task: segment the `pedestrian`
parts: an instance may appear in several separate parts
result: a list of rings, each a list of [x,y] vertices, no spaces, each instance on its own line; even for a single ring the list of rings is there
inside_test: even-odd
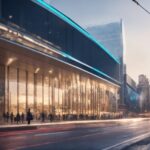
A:
[[[14,117],[14,121],[16,124],[17,119],[16,118],[16,114]]]
[[[20,117],[21,118],[19,113],[17,113],[16,117],[17,125],[20,121]]]
[[[6,120],[8,124],[9,121],[9,112],[7,112],[6,115]]]
[[[45,120],[45,115],[43,111],[41,114],[42,122],[46,121]]]
[[[21,118],[22,124],[24,121],[24,113],[22,111]]]
[[[53,116],[50,112],[49,117],[49,119],[52,123],[53,119]]]
[[[10,115],[11,124],[12,124],[14,120],[14,115],[12,111]]]
[[[30,109],[28,109],[27,116],[26,121],[27,119],[27,121],[29,125],[32,119],[33,121],[33,117],[31,111],[30,113]]]

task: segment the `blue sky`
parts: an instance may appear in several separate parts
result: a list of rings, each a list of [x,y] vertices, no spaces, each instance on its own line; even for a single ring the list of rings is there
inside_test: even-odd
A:
[[[148,76],[150,79],[150,15],[149,15],[132,2],[132,0],[47,0],[52,5],[56,8],[61,11],[72,19],[84,28],[88,27],[87,26],[104,24],[107,23],[118,21],[123,18],[125,28],[126,42],[126,56],[127,70],[129,75],[137,81],[139,73],[140,74],[144,74]],[[148,9],[150,10],[150,0],[137,0]]]

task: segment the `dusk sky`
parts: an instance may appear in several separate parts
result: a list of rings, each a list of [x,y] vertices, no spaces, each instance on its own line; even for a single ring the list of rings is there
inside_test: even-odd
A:
[[[48,0],[46,1],[50,1],[51,5],[61,11],[72,19],[84,28],[94,25],[99,25],[118,21],[123,18],[125,28],[126,50],[126,56],[127,72],[131,77],[137,81],[138,80],[138,76],[139,74],[143,74],[147,75],[148,78],[150,78],[150,15],[149,15],[134,3],[130,0]],[[150,10],[150,0],[139,0],[140,3],[149,10]]]

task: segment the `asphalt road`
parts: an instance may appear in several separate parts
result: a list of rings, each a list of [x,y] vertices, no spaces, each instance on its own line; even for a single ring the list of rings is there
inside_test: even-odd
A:
[[[0,133],[0,150],[16,150],[20,149],[29,150],[84,150],[108,150],[114,148],[118,145],[129,141],[134,138],[139,137],[145,134],[149,134],[150,132],[150,120],[141,120],[141,121],[134,119],[130,119],[129,121],[123,122],[125,121],[119,122],[112,122],[88,124],[77,124],[59,125],[51,127],[43,127],[36,130],[17,131],[1,132]]]

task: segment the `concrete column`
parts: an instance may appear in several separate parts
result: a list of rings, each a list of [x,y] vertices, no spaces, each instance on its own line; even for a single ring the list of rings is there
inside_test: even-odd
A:
[[[42,75],[42,112],[44,112],[44,75]]]
[[[26,113],[28,110],[28,71],[26,71]]]
[[[5,66],[1,65],[0,66],[0,121],[2,118],[2,116],[5,111],[5,101],[6,97],[5,92],[5,84],[6,78],[5,74],[6,76],[5,71]]]
[[[17,113],[19,113],[19,68],[17,68]]]
[[[36,113],[37,109],[37,75],[38,74],[34,73],[34,112],[36,117],[36,115],[37,111]]]
[[[7,86],[6,94],[5,105],[5,112],[9,112],[9,100],[10,96],[9,87],[9,75],[10,69],[8,65],[6,72],[7,76],[6,80],[7,80],[5,85]]]

